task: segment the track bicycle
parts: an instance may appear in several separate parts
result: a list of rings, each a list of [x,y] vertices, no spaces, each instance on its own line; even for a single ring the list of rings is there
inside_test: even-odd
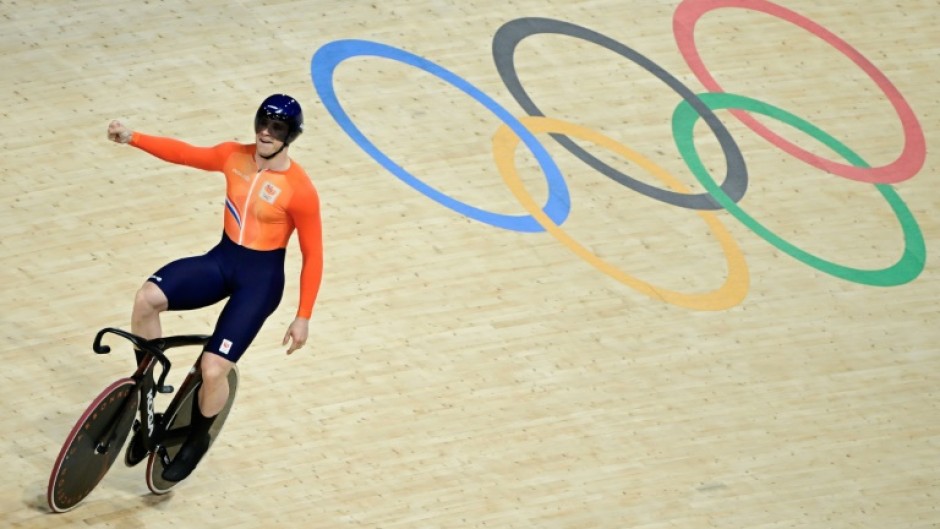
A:
[[[48,484],[47,499],[51,511],[59,513],[73,509],[94,490],[116,460],[128,436],[132,431],[136,433],[125,453],[125,463],[130,467],[147,458],[146,483],[151,492],[160,495],[168,493],[178,482],[163,480],[162,470],[169,465],[189,433],[193,398],[201,384],[200,354],[164,412],[156,412],[155,400],[158,394],[172,394],[175,388],[164,384],[172,364],[165,354],[168,349],[187,346],[205,346],[210,337],[205,335],[181,335],[148,340],[117,328],[104,328],[97,333],[92,347],[96,354],[107,354],[112,350],[101,342],[105,334],[113,334],[129,340],[138,354],[138,367],[131,376],[119,379],[108,386],[89,404],[68,435],[55,461]],[[218,436],[232,406],[238,385],[238,368],[234,365],[228,375],[229,397],[210,430],[210,447]],[[162,369],[155,382],[153,374],[158,364]]]

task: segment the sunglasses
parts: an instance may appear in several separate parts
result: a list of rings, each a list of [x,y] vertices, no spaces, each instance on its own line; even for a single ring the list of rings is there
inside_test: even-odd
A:
[[[256,134],[261,132],[263,130],[267,129],[268,133],[279,141],[285,141],[289,131],[289,127],[286,122],[268,117],[263,117],[260,119],[256,120],[255,129]]]

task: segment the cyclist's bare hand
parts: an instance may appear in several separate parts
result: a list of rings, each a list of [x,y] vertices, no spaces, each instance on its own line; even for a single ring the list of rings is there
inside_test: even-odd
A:
[[[304,346],[308,337],[308,328],[309,320],[304,318],[297,317],[290,325],[283,339],[282,345],[286,345],[290,344],[287,350],[287,354],[290,355],[296,350]]]
[[[117,120],[113,120],[109,123],[108,130],[108,139],[117,143],[126,144],[130,142],[132,135],[132,131],[125,126],[124,124]]]

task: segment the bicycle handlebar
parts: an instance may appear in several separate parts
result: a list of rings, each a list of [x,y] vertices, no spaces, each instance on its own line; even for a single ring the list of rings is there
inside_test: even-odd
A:
[[[169,393],[173,392],[173,387],[164,385],[165,380],[171,365],[170,360],[165,356],[164,351],[175,347],[197,345],[205,345],[211,336],[205,335],[181,335],[148,340],[123,330],[115,328],[104,328],[97,333],[93,345],[93,350],[98,354],[106,354],[112,351],[110,347],[101,343],[104,334],[109,333],[123,337],[132,343],[136,349],[148,352],[156,358],[163,369],[161,374],[156,384],[157,390],[162,393]]]

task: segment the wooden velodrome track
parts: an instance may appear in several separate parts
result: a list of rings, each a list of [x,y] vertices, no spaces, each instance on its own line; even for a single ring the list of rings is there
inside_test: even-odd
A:
[[[0,457],[0,523],[3,527],[436,528],[924,528],[940,526],[940,289],[938,172],[940,13],[936,2],[786,1],[786,13],[765,2],[484,0],[195,2],[48,1],[33,3],[0,1],[2,259]],[[306,348],[287,358],[279,342],[296,308],[299,250],[291,241],[285,299],[241,363],[242,388],[220,441],[190,480],[165,497],[150,496],[141,469],[116,465],[84,503],[68,514],[49,515],[44,492],[53,461],[76,418],[99,389],[132,370],[127,348],[99,357],[89,347],[98,328],[128,325],[132,295],[144,278],[170,259],[204,252],[219,238],[224,190],[221,176],[174,166],[105,139],[107,121],[121,117],[138,130],[207,145],[229,140],[252,141],[251,117],[262,98],[276,91],[292,94],[304,105],[307,127],[290,154],[307,169],[322,196],[327,268]],[[584,151],[650,189],[673,190],[671,204],[615,182],[540,131],[520,146],[502,126],[528,114],[494,63],[494,36],[497,54],[547,119],[525,121],[527,128],[580,134]],[[757,120],[801,151],[838,164],[827,171],[783,151],[712,100],[690,95],[712,91],[707,76],[769,116]],[[730,208],[702,213],[683,206],[689,194],[722,193],[689,169],[690,127],[701,163],[720,184],[728,170]],[[220,307],[165,316],[167,334],[209,332]],[[863,159],[850,163],[790,122],[785,111],[809,121]],[[717,119],[669,123],[684,91]],[[360,147],[366,140],[415,179],[411,187]],[[177,383],[196,352],[182,351],[171,380]],[[693,41],[707,70],[694,70],[684,55]],[[333,117],[340,110],[363,135],[356,140]],[[327,84],[313,85],[310,59],[322,49],[313,69]],[[735,151],[748,171],[730,171]]]

